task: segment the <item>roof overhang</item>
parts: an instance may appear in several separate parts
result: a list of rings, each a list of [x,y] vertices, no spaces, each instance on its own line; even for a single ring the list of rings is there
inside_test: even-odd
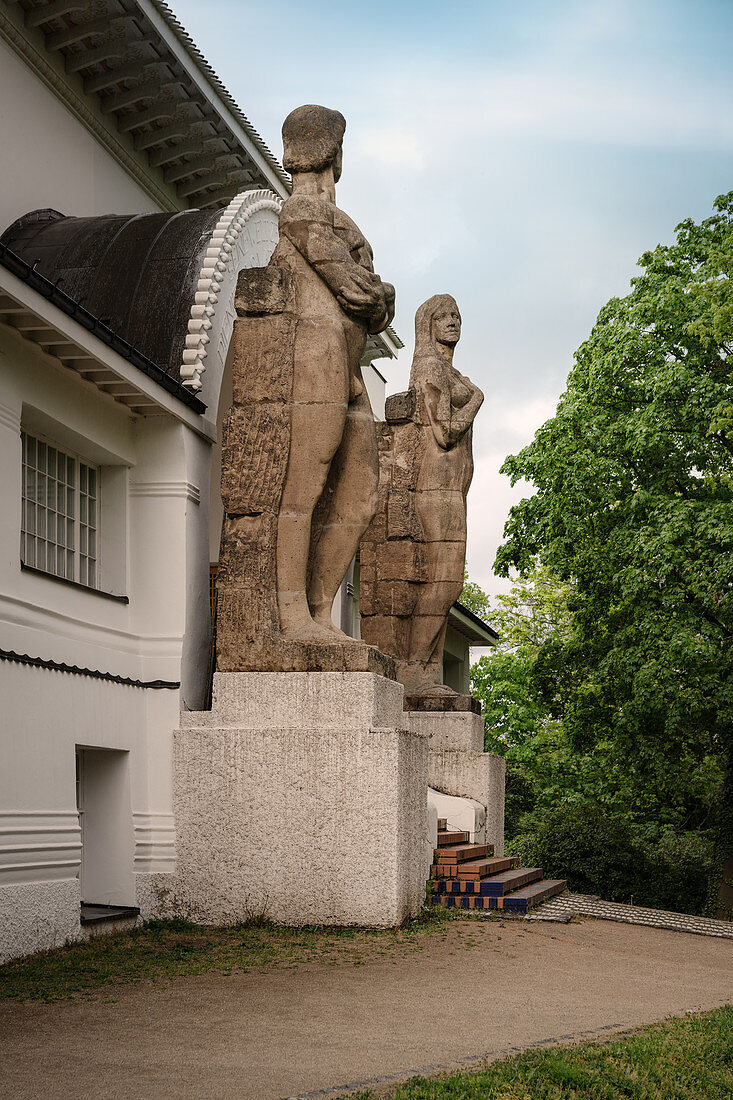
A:
[[[208,438],[214,439],[214,427],[201,413],[205,408],[202,403],[152,364],[152,373],[146,373],[142,365],[124,358],[104,337],[104,331],[95,333],[5,266],[0,266],[0,327],[22,341],[34,345],[53,367],[73,373],[82,384],[89,386],[133,415],[147,416],[167,413]]]
[[[450,608],[449,619],[449,625],[469,640],[472,645],[493,646],[499,643],[499,635],[486,623],[458,601]]]
[[[148,194],[161,211],[224,208],[241,192],[269,188],[283,200],[291,192],[290,178],[163,0],[0,0],[0,34]],[[395,357],[404,345],[392,327],[369,339],[364,361]]]
[[[396,359],[400,349],[405,348],[403,343],[391,325],[385,330],[377,335],[369,337],[361,363],[371,363],[375,360],[385,358]]]
[[[0,5],[0,34],[90,131],[147,191],[162,210],[225,207],[234,195],[248,188],[270,188],[283,198],[290,192],[290,179],[163,0],[4,0]]]

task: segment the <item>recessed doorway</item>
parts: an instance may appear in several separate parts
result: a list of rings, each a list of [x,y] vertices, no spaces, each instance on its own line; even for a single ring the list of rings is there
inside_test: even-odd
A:
[[[135,904],[135,885],[133,865],[134,841],[129,782],[129,753],[125,751],[76,746],[76,792],[82,842],[80,880],[81,903],[97,906],[130,906]]]

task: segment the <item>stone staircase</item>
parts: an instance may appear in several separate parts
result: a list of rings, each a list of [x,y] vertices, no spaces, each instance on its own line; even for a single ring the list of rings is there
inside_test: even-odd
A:
[[[438,845],[434,853],[434,862],[431,868],[432,888],[432,903],[448,907],[481,910],[501,910],[508,914],[526,914],[534,907],[563,892],[568,884],[563,880],[545,880],[541,868],[521,868],[517,857],[494,857],[491,845],[469,843],[469,833],[452,830],[445,819],[438,819]]]

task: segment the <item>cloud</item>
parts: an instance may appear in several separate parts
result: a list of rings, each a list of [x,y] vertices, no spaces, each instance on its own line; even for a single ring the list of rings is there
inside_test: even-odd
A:
[[[390,169],[419,171],[425,166],[427,149],[420,141],[417,134],[404,127],[398,127],[394,125],[382,125],[364,129],[359,132],[356,143],[357,155],[370,161],[375,165]]]
[[[387,165],[405,165],[424,172],[455,158],[471,171],[490,143],[504,140],[578,143],[591,146],[607,144],[640,149],[716,149],[733,138],[733,114],[714,108],[728,92],[728,81],[715,73],[697,80],[692,87],[667,67],[652,67],[638,73],[614,66],[610,72],[565,72],[553,58],[539,67],[521,65],[511,71],[488,72],[482,67],[451,73],[441,79],[413,64],[407,82],[403,74],[381,81],[373,99],[374,114],[382,120],[398,115],[399,127],[391,123],[367,130],[359,139],[363,152]]]

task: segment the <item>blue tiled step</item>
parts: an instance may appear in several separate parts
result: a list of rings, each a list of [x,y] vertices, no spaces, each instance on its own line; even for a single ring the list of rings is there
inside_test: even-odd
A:
[[[435,893],[432,898],[432,902],[448,908],[457,908],[479,910],[496,910],[519,914],[525,913],[535,906],[562,892],[566,887],[565,880],[540,880],[525,888],[505,896],[488,895]]]
[[[434,885],[434,893],[463,894],[489,896],[503,896],[528,884],[542,879],[542,868],[517,868],[515,860],[512,868],[490,876],[484,876],[476,881],[464,880],[457,878],[448,878],[437,881]]]
[[[503,898],[505,911],[523,913],[529,909],[563,892],[567,886],[566,880],[542,880],[522,889],[518,890]]]
[[[538,869],[529,869],[523,868],[519,877],[514,879],[505,874],[499,874],[476,881],[455,879],[442,879],[433,883],[433,892],[437,894],[458,895],[462,894],[478,896],[503,896],[508,893],[510,889],[519,888],[530,882],[541,879],[543,873]]]
[[[542,868],[524,868],[520,867],[480,880],[482,891],[489,895],[500,896],[505,896],[529,884],[542,880],[543,876]]]

